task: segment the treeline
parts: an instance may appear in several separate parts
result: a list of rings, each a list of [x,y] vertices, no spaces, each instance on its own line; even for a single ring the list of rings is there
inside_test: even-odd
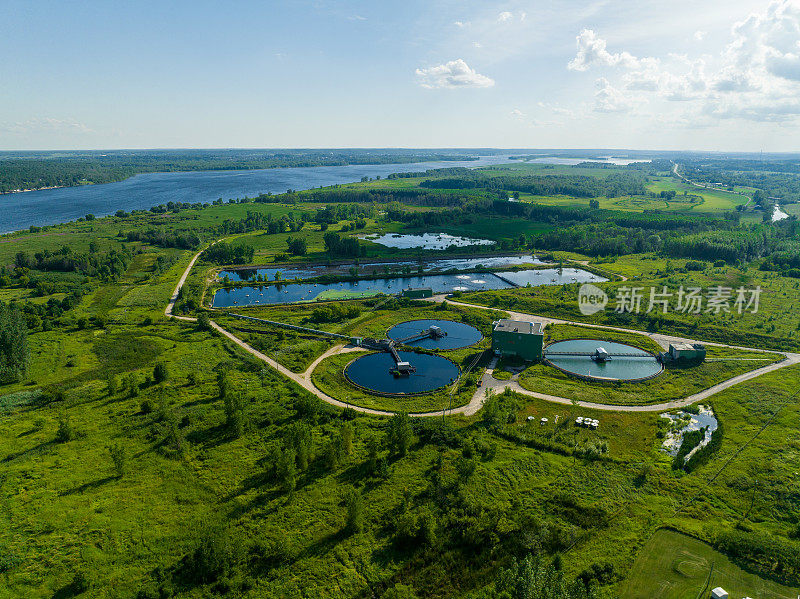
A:
[[[19,153],[0,155],[0,193],[26,189],[59,186],[73,186],[88,183],[105,183],[123,180],[138,173],[207,170],[240,170],[294,167],[331,166],[402,163],[445,160],[472,161],[477,157],[464,152],[451,153],[443,151],[399,150],[186,150],[71,152],[66,156],[43,152]]]
[[[704,160],[700,162],[681,162],[682,174],[691,180],[710,185],[721,183],[723,188],[732,188],[736,186],[756,188],[763,191],[768,196],[792,202],[800,200],[800,164],[796,160],[762,162],[754,160]]]
[[[29,361],[29,351],[27,341],[27,328],[24,316],[17,307],[6,304],[0,302],[0,383],[4,384],[21,380],[26,374]]]
[[[304,213],[298,218],[293,215],[285,215],[279,218],[275,218],[272,214],[261,214],[263,213],[248,210],[247,214],[244,218],[236,220],[232,219],[226,219],[216,230],[216,232],[223,235],[238,234],[261,230],[265,230],[270,234],[282,233],[287,231],[296,232],[302,229],[305,223],[312,218],[310,213]]]
[[[156,229],[151,229],[144,231],[138,230],[128,231],[125,235],[126,240],[130,242],[137,241],[165,248],[191,249],[195,249],[200,246],[202,240],[198,233],[194,230],[178,230]]]
[[[358,238],[346,237],[341,237],[338,233],[330,232],[324,235],[323,239],[326,251],[332,256],[341,257],[358,257],[366,255],[366,247],[359,244]]]
[[[374,206],[369,205],[367,206],[349,203],[351,204],[338,204],[327,206],[317,211],[313,218],[314,222],[321,224],[334,224],[344,220],[355,220],[374,217],[376,212]]]
[[[133,254],[127,249],[118,250],[114,249],[101,253],[90,243],[90,251],[86,253],[75,253],[69,246],[65,246],[54,252],[46,249],[32,255],[23,251],[17,252],[14,259],[14,267],[24,271],[31,270],[65,272],[77,272],[86,276],[98,276],[106,280],[119,278],[126,271]]]
[[[255,250],[252,245],[245,244],[235,245],[224,242],[219,242],[212,245],[203,252],[201,256],[204,261],[219,265],[232,264],[247,264],[252,262]]]
[[[584,198],[613,197],[624,195],[645,195],[645,177],[637,172],[616,172],[604,177],[597,177],[582,175],[536,175],[516,176],[510,175],[490,176],[480,171],[464,169],[457,177],[445,177],[433,179],[427,179],[420,184],[421,187],[436,189],[485,189],[495,191],[503,190],[521,192],[544,196],[565,195]]]
[[[98,162],[78,162],[53,159],[49,160],[7,159],[0,161],[0,193],[48,187],[55,187],[74,186],[91,183],[98,184],[119,181],[123,180],[134,175],[135,171],[130,167],[102,164]]]
[[[791,584],[797,584],[800,580],[800,544],[782,540],[777,536],[762,532],[747,530],[731,530],[720,533],[715,540],[714,546],[722,552],[738,561],[744,561],[749,565],[755,565],[760,572],[770,575],[776,575]]]

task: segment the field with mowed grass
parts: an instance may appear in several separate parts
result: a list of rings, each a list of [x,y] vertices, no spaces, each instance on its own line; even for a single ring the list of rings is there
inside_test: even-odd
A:
[[[659,529],[642,548],[635,562],[630,576],[620,589],[620,599],[644,599],[656,597],[662,599],[694,599],[710,592],[713,588],[722,587],[733,597],[755,597],[766,599],[795,599],[800,588],[791,587],[759,577],[743,569],[707,543],[672,530]]]

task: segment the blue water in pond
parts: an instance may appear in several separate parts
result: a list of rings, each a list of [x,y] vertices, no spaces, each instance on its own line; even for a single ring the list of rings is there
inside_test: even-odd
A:
[[[553,284],[553,285],[573,283],[594,282],[605,282],[607,279],[583,270],[571,268],[562,268],[560,274],[558,269],[526,270],[500,273],[503,278],[521,287],[525,287],[528,283],[532,286]]]
[[[459,367],[445,357],[399,351],[401,360],[410,362],[417,369],[415,373],[401,377],[396,377],[389,372],[395,365],[394,358],[387,352],[372,353],[358,358],[346,367],[345,374],[347,378],[358,385],[381,393],[404,394],[416,394],[432,391],[448,384],[455,380],[459,374]]]
[[[387,336],[395,341],[409,337],[427,329],[432,326],[437,326],[445,332],[447,336],[435,339],[430,337],[414,341],[403,342],[406,345],[428,349],[454,349],[472,345],[480,341],[483,337],[479,330],[467,324],[448,320],[436,320],[421,319],[401,323],[389,329]]]
[[[444,250],[450,247],[464,247],[486,245],[493,245],[497,242],[491,240],[454,236],[445,233],[403,234],[392,233],[383,235],[373,234],[360,237],[367,241],[388,247],[402,249],[420,248],[431,250]]]
[[[215,294],[213,303],[214,307],[229,307],[234,306],[285,303],[303,301],[314,301],[324,292],[347,292],[363,294],[364,296],[381,294],[398,294],[404,289],[422,287],[431,287],[435,293],[448,292],[455,290],[473,291],[485,289],[507,289],[513,286],[490,273],[474,273],[467,275],[451,275],[439,274],[369,280],[328,284],[301,283],[284,285],[253,286],[231,289],[220,289]],[[320,300],[337,298],[323,296]]]
[[[361,275],[384,274],[386,270],[395,271],[409,267],[412,273],[421,265],[426,272],[474,269],[482,266],[487,269],[530,264],[545,264],[533,255],[522,256],[495,256],[475,258],[464,258],[442,259],[419,262],[415,261],[382,262],[374,263],[363,263],[357,266]],[[232,281],[249,281],[253,275],[266,277],[270,281],[275,280],[275,274],[280,271],[282,280],[291,279],[308,279],[326,274],[343,275],[349,274],[350,270],[355,264],[350,263],[341,265],[323,266],[269,267],[253,269],[239,269],[223,270],[219,272],[218,279],[224,279],[226,275]]]
[[[662,366],[653,356],[643,357],[615,357],[614,353],[644,353],[644,350],[624,344],[606,341],[596,340],[577,339],[557,342],[548,345],[544,350],[545,357],[556,366],[571,373],[599,378],[618,380],[632,380],[652,376],[662,371]],[[593,353],[598,347],[602,347],[613,357],[605,362],[595,362],[588,356],[550,356],[549,352],[578,352]]]
[[[113,214],[119,210],[127,211],[145,209],[169,202],[210,203],[219,198],[224,199],[254,197],[262,193],[283,193],[289,189],[300,190],[359,181],[364,176],[372,178],[402,172],[416,172],[439,168],[460,167],[471,168],[509,162],[508,156],[487,156],[474,161],[448,161],[396,164],[282,168],[251,170],[176,172],[140,174],[120,182],[97,185],[89,185],[0,195],[3,210],[0,214],[0,233],[28,229],[31,225],[42,226],[72,221],[89,213],[99,216]]]

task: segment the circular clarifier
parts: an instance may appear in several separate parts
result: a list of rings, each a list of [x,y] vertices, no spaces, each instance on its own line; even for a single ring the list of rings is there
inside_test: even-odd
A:
[[[463,323],[447,320],[436,320],[422,319],[403,322],[394,326],[387,332],[387,336],[395,342],[401,342],[405,345],[427,349],[439,349],[448,350],[470,346],[480,341],[483,337],[478,329]],[[438,327],[444,335],[440,336],[436,335],[420,336],[431,327]]]
[[[446,385],[455,380],[459,375],[459,367],[448,359],[443,357],[404,351],[398,352],[401,361],[409,362],[417,371],[406,375],[395,376],[391,371],[397,365],[389,352],[371,353],[355,359],[345,369],[344,373],[347,379],[358,386],[381,394],[398,395],[412,395],[430,392]]]
[[[553,366],[568,373],[584,377],[601,380],[632,381],[650,378],[660,373],[663,368],[654,355],[642,349],[629,345],[607,341],[584,339],[573,339],[553,343],[544,348],[544,358]],[[611,358],[604,361],[594,360],[591,356],[599,348],[603,348]],[[572,353],[581,355],[556,355],[560,353]],[[627,356],[623,354],[638,354],[635,356]]]

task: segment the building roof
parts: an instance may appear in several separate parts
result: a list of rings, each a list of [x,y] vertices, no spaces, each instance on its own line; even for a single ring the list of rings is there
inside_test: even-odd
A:
[[[539,335],[543,335],[543,322],[525,321],[517,321],[509,319],[502,319],[497,321],[494,327],[494,331],[508,332],[513,333]]]
[[[673,348],[678,351],[694,351],[695,347],[689,343],[673,343],[669,345]]]

